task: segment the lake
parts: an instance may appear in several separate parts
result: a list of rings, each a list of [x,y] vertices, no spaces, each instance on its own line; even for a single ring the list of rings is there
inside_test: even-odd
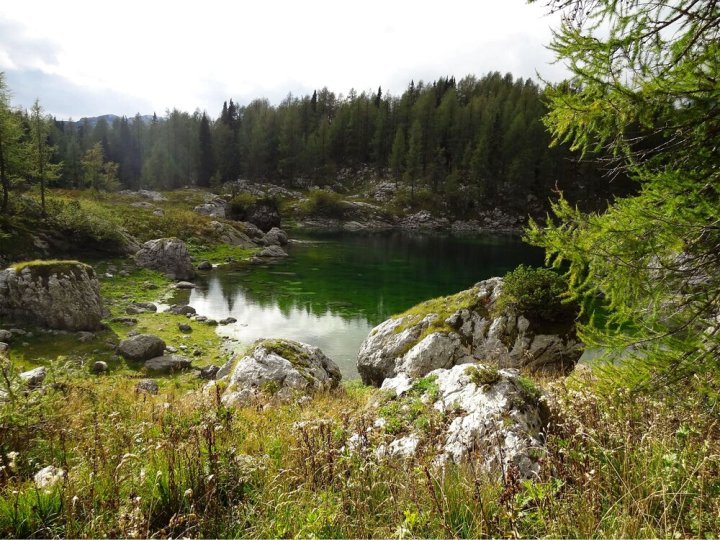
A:
[[[497,234],[457,236],[392,231],[372,234],[341,232],[293,233],[293,242],[286,247],[289,257],[281,261],[258,265],[229,266],[198,276],[188,303],[199,313],[215,319],[234,317],[239,322],[218,328],[219,333],[249,343],[259,338],[289,338],[317,346],[340,366],[344,378],[357,378],[356,355],[362,342],[374,326],[422,301],[466,289],[482,279],[503,274],[520,264],[542,265],[543,251],[524,244],[517,235]]]

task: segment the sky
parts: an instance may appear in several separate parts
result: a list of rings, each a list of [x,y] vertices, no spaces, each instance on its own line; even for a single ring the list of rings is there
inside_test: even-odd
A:
[[[561,65],[553,64],[553,55],[546,47],[559,18],[547,15],[543,1],[528,5],[525,0],[414,0],[312,1],[258,0],[171,2],[157,0],[77,1],[4,0],[0,5],[0,69],[5,75],[15,105],[30,108],[37,97],[46,111],[60,119],[102,115],[163,114],[172,107],[191,112],[198,109],[216,118],[225,99],[244,104],[262,96],[277,104],[289,94],[305,95],[325,86],[336,94],[378,90],[399,96],[411,80],[431,81],[443,76],[483,75],[491,71],[509,72],[518,77],[559,81],[566,75]]]

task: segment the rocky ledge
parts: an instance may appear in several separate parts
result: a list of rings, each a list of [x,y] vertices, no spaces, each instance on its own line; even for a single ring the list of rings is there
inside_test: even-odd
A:
[[[512,309],[498,310],[497,300],[502,290],[502,278],[493,278],[478,283],[472,288],[452,296],[430,300],[382,323],[373,329],[361,346],[357,363],[359,373],[364,383],[380,386],[385,379],[404,374],[414,379],[422,377],[436,369],[447,369],[459,364],[480,362],[504,368],[518,368],[555,373],[566,373],[573,368],[582,353],[582,349],[575,333],[574,321],[548,323],[531,314],[516,313]]]

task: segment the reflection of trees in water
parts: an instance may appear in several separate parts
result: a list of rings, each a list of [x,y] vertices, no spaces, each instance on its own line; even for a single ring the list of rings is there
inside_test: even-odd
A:
[[[295,310],[316,316],[330,314],[349,320],[362,318],[375,325],[425,299],[456,292],[492,275],[500,275],[521,263],[538,265],[542,263],[542,251],[523,245],[516,236],[496,236],[485,238],[464,238],[436,235],[401,233],[396,231],[386,234],[361,235],[355,234],[322,234],[317,237],[324,241],[290,247],[291,258],[278,263],[252,267],[244,271],[215,271],[210,279],[218,281],[221,294],[230,312],[236,304],[240,288],[249,301],[264,308],[277,306],[285,317]]]

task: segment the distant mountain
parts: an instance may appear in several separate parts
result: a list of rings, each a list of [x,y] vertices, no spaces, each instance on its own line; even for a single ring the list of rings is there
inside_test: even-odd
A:
[[[102,115],[93,117],[84,117],[76,121],[72,121],[71,123],[76,124],[82,124],[86,122],[92,128],[96,127],[95,126],[101,119],[106,121],[110,126],[117,120],[118,120],[122,117],[114,114],[106,114]],[[152,121],[153,115],[141,115],[142,122],[148,124]],[[132,120],[135,116],[129,116],[127,120]]]

